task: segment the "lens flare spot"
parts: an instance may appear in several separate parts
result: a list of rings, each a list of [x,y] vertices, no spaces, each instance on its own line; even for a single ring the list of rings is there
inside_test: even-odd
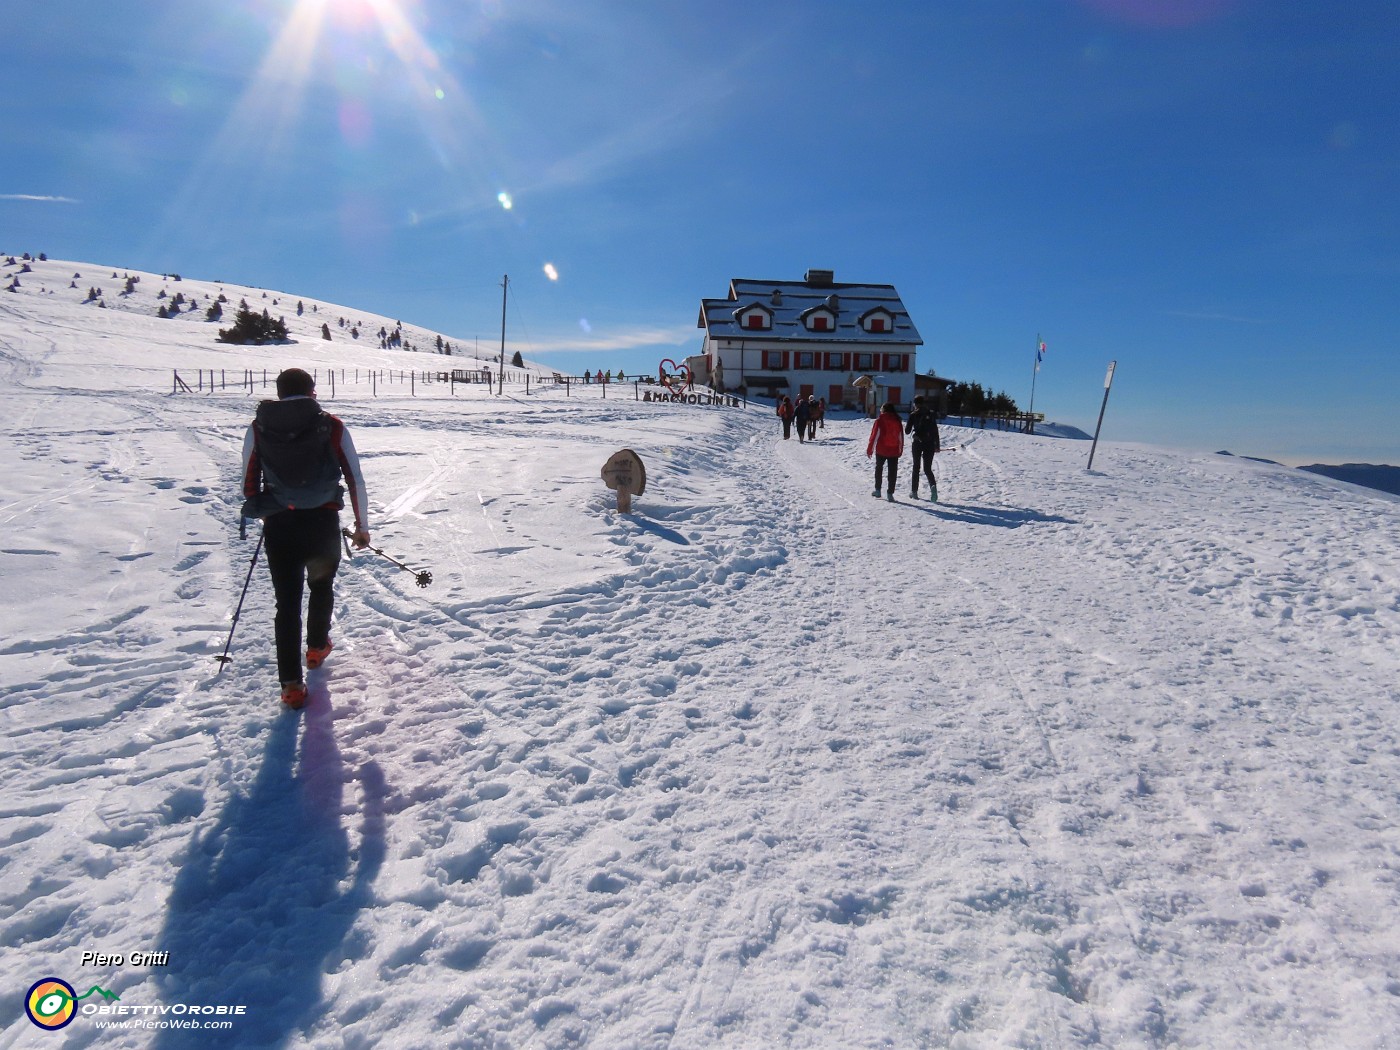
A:
[[[435,89],[434,94],[436,98],[440,101],[445,99],[446,95],[443,89],[439,87]]]
[[[497,199],[503,209],[508,211],[513,208],[513,200],[510,194],[502,190],[497,196]]]
[[[552,263],[546,262],[543,267],[543,271],[550,281],[557,281],[559,276],[556,268]]]
[[[592,334],[592,327],[589,321],[585,318],[580,318],[579,325],[582,331]]]

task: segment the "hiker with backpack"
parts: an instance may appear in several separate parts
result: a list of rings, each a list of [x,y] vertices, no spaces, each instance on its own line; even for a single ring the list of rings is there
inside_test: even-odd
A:
[[[310,670],[320,667],[334,646],[329,634],[334,603],[333,585],[341,554],[339,515],[348,493],[354,518],[353,543],[361,550],[369,545],[365,488],[353,440],[341,420],[323,411],[316,400],[314,378],[300,368],[281,371],[276,380],[278,399],[262,401],[246,434],[243,451],[243,517],[262,519],[267,561],[276,599],[274,630],[282,702],[295,710],[305,705],[307,694],[302,659],[302,589],[309,591],[306,614],[305,667]]]
[[[913,400],[914,408],[905,426],[905,432],[912,435],[912,451],[911,498],[918,499],[919,477],[921,469],[929,484],[931,501],[938,502],[937,480],[933,470],[933,458],[940,450],[940,442],[937,410],[932,400],[918,394]]]
[[[784,441],[790,439],[795,410],[789,396],[783,395],[776,407],[776,415],[782,420]]]

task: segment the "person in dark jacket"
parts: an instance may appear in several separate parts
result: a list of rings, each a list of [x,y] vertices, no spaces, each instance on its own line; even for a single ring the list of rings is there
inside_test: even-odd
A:
[[[805,442],[807,438],[811,415],[811,406],[808,397],[803,396],[798,399],[794,412],[794,420],[800,442]]]
[[[912,450],[911,498],[918,499],[919,477],[921,468],[929,484],[931,501],[937,502],[938,498],[936,477],[933,470],[933,457],[940,449],[940,442],[936,409],[930,399],[918,394],[914,399],[914,408],[905,427],[905,432],[912,435]]]
[[[369,545],[365,487],[353,441],[340,419],[323,411],[315,399],[314,378],[302,369],[292,368],[277,376],[278,401],[263,401],[245,435],[243,454],[244,517],[264,518],[263,542],[276,601],[274,628],[277,664],[283,703],[296,710],[304,706],[307,696],[301,655],[303,585],[309,592],[306,621],[306,668],[319,668],[333,647],[329,634],[334,604],[333,585],[342,552],[339,513],[347,493],[354,518],[353,542],[361,550]]]
[[[874,497],[880,496],[883,475],[887,464],[889,473],[888,480],[887,500],[893,501],[897,478],[898,462],[904,448],[904,434],[902,424],[895,405],[887,401],[872,425],[867,450],[867,458],[874,456],[876,460]]]

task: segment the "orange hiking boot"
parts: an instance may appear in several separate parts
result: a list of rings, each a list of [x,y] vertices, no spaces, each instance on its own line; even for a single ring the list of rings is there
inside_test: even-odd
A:
[[[306,652],[306,666],[308,670],[314,670],[320,667],[334,647],[333,642],[328,638],[324,646],[308,648]]]
[[[305,705],[308,693],[307,687],[301,681],[282,684],[281,700],[286,706],[294,710],[299,710]]]

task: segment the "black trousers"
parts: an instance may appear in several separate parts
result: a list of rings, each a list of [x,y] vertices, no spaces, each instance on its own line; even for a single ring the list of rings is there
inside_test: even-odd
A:
[[[307,648],[318,648],[327,644],[334,603],[333,585],[342,552],[338,513],[333,507],[312,510],[282,511],[267,518],[264,523],[264,545],[276,602],[274,630],[279,681],[285,683],[303,681],[302,648],[302,601],[304,584],[308,594],[305,642]]]
[[[932,465],[936,449],[931,443],[923,444],[916,440],[912,444],[913,468],[911,478],[913,489],[917,491],[919,474],[921,469],[931,488],[936,488],[936,478],[934,474]]]
[[[884,456],[877,453],[875,457],[875,490],[878,492],[882,486],[882,477],[888,463],[888,492],[892,494],[896,487],[899,457]]]

